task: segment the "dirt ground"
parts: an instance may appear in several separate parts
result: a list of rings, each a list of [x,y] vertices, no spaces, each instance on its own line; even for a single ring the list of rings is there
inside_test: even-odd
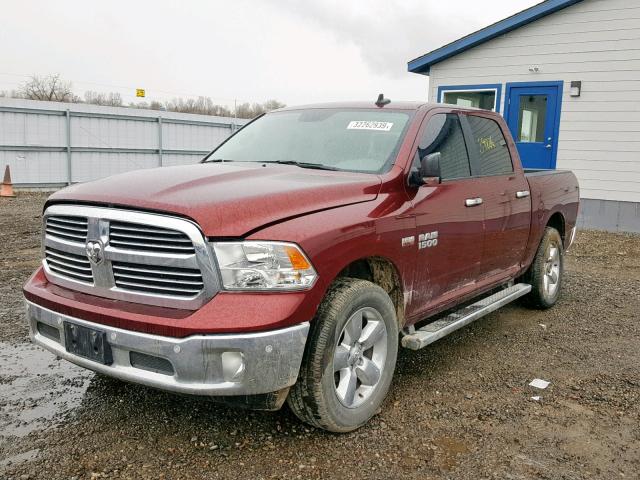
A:
[[[40,213],[45,196],[24,194],[13,200],[0,199],[0,479],[205,478],[477,479],[482,478],[509,479],[640,479],[640,236],[582,232],[567,258],[565,282],[561,300],[551,311],[530,311],[519,305],[511,305],[418,352],[402,350],[390,395],[379,415],[359,431],[342,436],[303,426],[287,409],[271,413],[236,410],[214,404],[206,399],[173,395],[105,378],[58,360],[50,354],[29,344],[20,289],[40,259]],[[527,384],[536,377],[552,382],[546,390],[537,390]]]

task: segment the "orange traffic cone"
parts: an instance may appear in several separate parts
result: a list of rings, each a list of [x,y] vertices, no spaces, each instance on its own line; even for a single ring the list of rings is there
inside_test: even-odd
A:
[[[0,190],[0,197],[8,197],[12,198],[15,197],[11,180],[10,167],[7,165],[5,169],[4,178]]]

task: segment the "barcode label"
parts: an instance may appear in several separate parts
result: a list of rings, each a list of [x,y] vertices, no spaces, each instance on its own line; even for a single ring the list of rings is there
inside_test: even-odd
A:
[[[393,125],[392,122],[364,121],[352,121],[348,124],[347,129],[367,130],[390,131]]]

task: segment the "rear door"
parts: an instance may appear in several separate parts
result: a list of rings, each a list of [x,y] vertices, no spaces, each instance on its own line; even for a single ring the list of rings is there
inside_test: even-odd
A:
[[[482,250],[484,207],[481,202],[475,203],[467,201],[477,197],[478,184],[472,177],[468,151],[458,114],[451,113],[437,113],[428,118],[419,137],[419,144],[414,161],[413,169],[418,167],[420,158],[435,152],[440,152],[442,181],[437,185],[420,187],[412,192],[415,196],[412,200],[412,215],[415,216],[417,229],[415,243],[412,247],[417,249],[416,271],[409,314],[416,314],[456,296],[462,287],[469,287],[475,282],[478,275]]]
[[[484,221],[485,231],[482,249],[482,257],[479,272],[479,277],[505,277],[513,275],[519,268],[527,243],[531,220],[531,201],[528,183],[519,165],[514,165],[505,136],[499,123],[489,115],[478,113],[470,113],[463,116],[463,122],[471,139],[467,142],[470,146],[473,172],[476,176],[484,203]]]

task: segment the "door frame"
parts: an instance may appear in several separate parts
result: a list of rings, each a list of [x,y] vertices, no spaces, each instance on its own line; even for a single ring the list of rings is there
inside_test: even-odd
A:
[[[508,123],[511,104],[511,91],[513,88],[552,87],[556,87],[557,91],[557,103],[556,114],[554,120],[554,126],[551,157],[551,168],[556,169],[558,149],[558,145],[560,125],[561,116],[562,98],[564,81],[538,81],[536,82],[510,82],[506,83],[505,98],[504,117],[511,133],[514,137],[514,143],[516,137]]]

